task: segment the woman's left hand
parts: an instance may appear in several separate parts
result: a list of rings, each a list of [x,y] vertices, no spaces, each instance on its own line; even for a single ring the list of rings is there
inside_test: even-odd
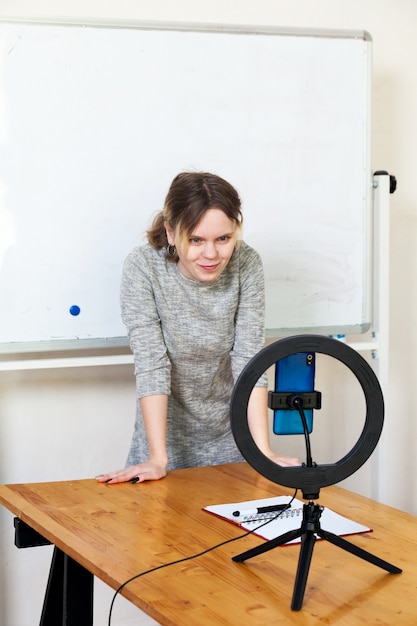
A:
[[[298,458],[285,455],[283,455],[276,453],[271,453],[273,454],[267,456],[269,457],[272,461],[283,467],[287,467],[300,466],[301,462]]]

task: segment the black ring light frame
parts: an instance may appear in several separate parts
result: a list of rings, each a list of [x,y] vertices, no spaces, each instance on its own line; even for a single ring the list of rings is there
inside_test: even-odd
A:
[[[384,420],[384,404],[382,392],[377,377],[365,359],[357,352],[339,340],[319,335],[299,335],[278,340],[263,349],[249,361],[239,376],[233,391],[231,401],[231,429],[239,450],[251,466],[269,480],[284,486],[302,490],[304,499],[317,499],[320,488],[337,483],[351,475],[363,465],[375,449],[381,434]],[[313,352],[329,355],[339,360],[351,370],[361,385],[366,401],[366,420],[361,434],[355,445],[345,456],[335,463],[310,466],[280,467],[261,452],[255,443],[250,432],[247,417],[247,410],[250,395],[258,380],[271,365],[283,358],[301,352]]]

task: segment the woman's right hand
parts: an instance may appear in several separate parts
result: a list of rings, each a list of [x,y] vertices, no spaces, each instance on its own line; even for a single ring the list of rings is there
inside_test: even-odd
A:
[[[137,465],[130,466],[124,469],[107,473],[96,477],[96,480],[101,483],[114,484],[125,482],[144,482],[150,480],[158,480],[165,477],[167,473],[166,465],[152,461],[148,461]]]

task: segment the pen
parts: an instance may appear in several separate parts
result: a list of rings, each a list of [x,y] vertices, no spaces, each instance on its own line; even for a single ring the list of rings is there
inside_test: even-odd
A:
[[[233,516],[237,517],[242,516],[256,515],[259,514],[273,512],[284,511],[292,506],[289,504],[278,504],[276,505],[266,506],[257,508],[239,511],[239,510],[233,512]]]

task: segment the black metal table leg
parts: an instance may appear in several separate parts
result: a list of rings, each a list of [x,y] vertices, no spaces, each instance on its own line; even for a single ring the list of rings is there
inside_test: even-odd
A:
[[[40,622],[40,626],[93,626],[93,602],[94,576],[87,570],[55,546],[52,560]],[[25,548],[46,545],[50,545],[50,542],[24,522],[18,518],[14,518],[15,534],[15,545],[19,548]]]
[[[40,622],[40,626],[93,626],[93,586],[94,578],[91,573],[55,546]]]

